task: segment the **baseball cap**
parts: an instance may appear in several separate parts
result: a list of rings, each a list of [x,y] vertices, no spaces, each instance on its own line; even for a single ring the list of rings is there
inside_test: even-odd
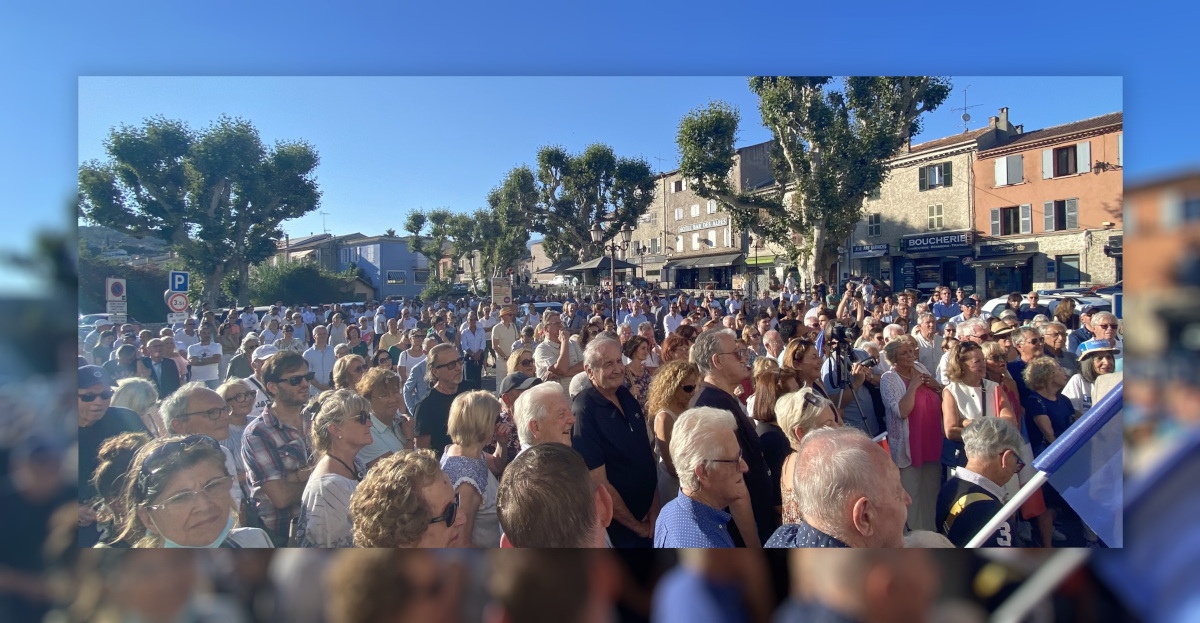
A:
[[[536,377],[532,377],[520,372],[515,372],[505,377],[500,384],[500,392],[502,395],[515,389],[524,390],[528,389],[542,382],[542,380]]]
[[[128,331],[124,333],[120,336],[124,339],[125,338],[135,338],[138,336],[132,331]]]
[[[99,384],[107,386],[115,386],[116,383],[105,369],[100,366],[92,365],[78,367],[78,388],[84,388],[91,387]]]
[[[101,319],[96,320],[94,324],[94,328],[99,328],[103,326],[113,326],[114,323],[110,320],[101,318]]]
[[[259,361],[270,357],[280,352],[278,348],[271,344],[266,344],[260,346],[254,350],[252,358],[253,361]]]
[[[968,297],[963,299],[960,303],[960,306],[965,307],[971,307],[971,308],[975,307],[976,303],[974,299]]]
[[[1081,360],[1090,355],[1094,355],[1104,353],[1120,354],[1121,350],[1111,345],[1109,341],[1104,339],[1093,339],[1080,344],[1079,349],[1079,359]]]
[[[1094,304],[1085,304],[1079,307],[1079,315],[1090,315],[1096,311]]]

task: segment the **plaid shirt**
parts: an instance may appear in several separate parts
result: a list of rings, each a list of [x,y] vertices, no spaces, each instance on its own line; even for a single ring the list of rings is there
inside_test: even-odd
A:
[[[241,455],[246,467],[252,497],[256,499],[258,513],[268,531],[278,534],[284,533],[292,517],[299,508],[299,504],[285,509],[278,509],[273,506],[261,486],[266,482],[284,479],[288,473],[312,465],[311,422],[306,419],[303,423],[303,431],[282,423],[267,405],[259,417],[251,421],[244,431]]]

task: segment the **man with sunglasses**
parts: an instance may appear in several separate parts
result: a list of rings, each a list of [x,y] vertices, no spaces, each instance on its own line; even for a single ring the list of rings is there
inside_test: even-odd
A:
[[[261,374],[270,402],[259,417],[252,420],[244,432],[242,454],[259,516],[276,546],[286,546],[290,521],[298,513],[302,494],[313,467],[311,440],[311,422],[303,416],[302,409],[308,400],[313,376],[304,357],[291,351],[285,351],[271,356],[263,365]]]
[[[230,435],[229,427],[231,420],[232,409],[221,395],[199,382],[190,382],[168,397],[161,403],[160,410],[164,424],[170,434],[189,436],[194,435],[205,435],[219,442],[226,440]],[[235,458],[229,448],[221,443],[221,449],[225,457],[226,471],[232,475],[237,475],[239,471]],[[243,494],[240,482],[234,478],[231,488],[235,508],[241,509]]]
[[[445,449],[451,442],[448,430],[450,407],[456,397],[461,393],[460,388],[463,378],[463,367],[464,361],[453,344],[438,344],[431,349],[426,359],[427,367],[425,381],[432,386],[427,396],[415,408],[415,444],[417,448],[431,448],[439,460]]]
[[[79,476],[78,485],[80,510],[79,525],[79,547],[90,547],[98,541],[99,533],[95,525],[95,514],[91,505],[98,494],[91,482],[91,476],[98,464],[99,447],[108,439],[125,432],[148,432],[138,416],[133,410],[110,406],[115,382],[101,366],[89,365],[78,368],[78,448]]]
[[[1027,295],[1027,303],[1022,303],[1018,310],[1018,320],[1023,324],[1028,322],[1038,315],[1052,316],[1047,306],[1039,304],[1039,296],[1036,291],[1030,291]]]
[[[1011,339],[1012,343],[1020,354],[1019,358],[1007,364],[1008,371],[1016,383],[1020,400],[1024,401],[1030,392],[1023,378],[1023,373],[1028,363],[1043,355],[1044,340],[1039,330],[1032,327],[1021,327],[1013,332]]]
[[[1024,443],[1017,428],[1004,418],[989,417],[976,420],[961,432],[967,457],[967,466],[956,468],[941,490],[937,499],[936,521],[939,531],[958,547],[963,547],[1002,509],[1006,496],[1004,485],[1025,466],[1019,456],[1020,449]],[[1014,547],[1014,524],[1011,516],[984,542],[983,547]]]

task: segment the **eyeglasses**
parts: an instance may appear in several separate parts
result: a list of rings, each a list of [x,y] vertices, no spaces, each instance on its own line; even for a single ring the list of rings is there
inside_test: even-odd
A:
[[[241,402],[247,399],[256,395],[257,391],[246,391],[240,393],[234,394],[226,398],[226,403],[233,402]]]
[[[466,358],[460,357],[456,359],[446,363],[434,366],[435,369],[444,368],[453,368],[460,367],[464,362]]]
[[[1002,457],[1005,452],[1012,452],[1016,463],[1016,471],[1022,471],[1026,465],[1024,461],[1021,459],[1016,450],[1010,448],[1000,452]]]
[[[1025,341],[1031,344],[1037,345],[1042,344],[1045,342],[1044,338],[1038,337],[1034,337],[1036,338],[1031,338]]]
[[[457,512],[459,507],[460,501],[459,495],[456,492],[454,500],[445,509],[442,514],[434,517],[428,521],[430,525],[436,524],[440,522],[444,522],[447,528],[453,527]]]
[[[203,497],[210,502],[223,500],[225,496],[231,496],[232,476],[222,476],[211,481],[198,491],[187,491],[176,494],[158,504],[146,505],[151,511],[166,510],[172,512],[179,512],[194,507],[199,498]]]
[[[1092,325],[1098,328],[1105,329],[1115,329],[1119,326],[1115,324],[1097,324]]]
[[[363,366],[359,365],[360,366],[356,366],[349,371],[354,374],[361,374],[364,370],[365,368]]]
[[[204,411],[192,412],[183,413],[185,418],[193,415],[203,415],[207,418],[214,421],[231,414],[233,409],[227,405],[224,406],[216,407]]]
[[[527,366],[535,364],[533,359],[523,359],[519,361],[519,365],[522,366]]]
[[[286,383],[294,387],[301,385],[301,383],[307,381],[311,383],[315,377],[315,372],[308,372],[308,373],[285,378],[280,379],[279,383]]]
[[[741,462],[743,456],[741,451],[739,450],[737,458],[731,459],[709,459],[709,462],[720,463],[728,463],[737,464]]]
[[[170,463],[167,459],[198,446],[202,446],[220,452],[220,445],[215,439],[206,435],[198,434],[167,442],[156,448],[143,460],[138,478],[138,484],[142,491],[146,491],[146,482]]]
[[[78,394],[78,399],[86,403],[90,403],[99,398],[103,400],[108,400],[112,398],[115,391],[111,390],[105,390],[99,393],[90,393]]]
[[[692,384],[688,385],[684,385],[680,388],[686,393],[693,393],[696,389],[698,385]]]
[[[721,355],[735,355],[740,359],[744,359],[748,358],[749,354],[749,350],[744,348],[733,351],[725,352],[720,352],[716,354]]]

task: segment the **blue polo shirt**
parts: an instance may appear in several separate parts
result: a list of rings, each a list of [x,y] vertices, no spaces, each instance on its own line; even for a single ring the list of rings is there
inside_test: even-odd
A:
[[[658,623],[740,623],[748,621],[743,591],[739,583],[715,581],[686,566],[680,564],[663,576],[654,592],[652,620]]]
[[[663,506],[655,526],[654,547],[659,548],[731,548],[735,546],[726,526],[732,515],[681,494]]]
[[[766,548],[848,548],[849,546],[837,539],[814,528],[805,522],[797,524],[785,524],[778,529],[763,546]]]
[[[961,307],[957,302],[943,303],[939,301],[932,306],[931,311],[936,318],[946,317],[951,318],[961,313]],[[945,326],[945,321],[939,321],[936,328],[941,332]]]

